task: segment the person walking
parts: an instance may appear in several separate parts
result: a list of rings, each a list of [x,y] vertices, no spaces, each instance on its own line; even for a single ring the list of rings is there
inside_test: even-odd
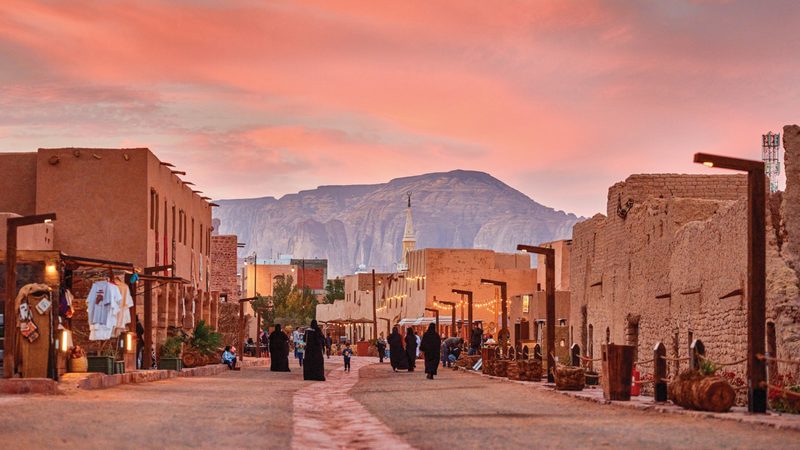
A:
[[[269,335],[270,368],[271,371],[276,372],[290,372],[288,359],[289,349],[289,339],[287,335],[281,331],[281,325],[276,323],[275,330]]]
[[[304,339],[305,347],[305,363],[303,370],[304,380],[321,381],[325,381],[324,366],[324,360],[323,355],[325,347],[325,338],[320,330],[316,320],[312,320],[310,328],[305,331]]]
[[[415,364],[417,353],[417,337],[414,332],[412,328],[408,327],[405,342],[406,346],[405,351],[408,364],[408,371],[413,372],[415,368]]]
[[[431,323],[421,339],[420,349],[424,354],[426,378],[432,380],[437,373],[442,343],[441,336],[437,333],[435,324]]]
[[[350,342],[349,341],[345,343],[345,347],[342,351],[343,360],[344,362],[344,372],[350,372],[351,366],[351,359],[353,352],[350,346]]]
[[[390,335],[388,341],[390,353],[389,354],[391,367],[395,373],[398,370],[404,370],[408,368],[408,361],[403,346],[403,338],[400,334],[397,326],[395,326]]]
[[[379,363],[383,363],[384,357],[385,357],[386,345],[386,339],[385,341],[383,332],[381,332],[376,342],[376,346],[379,359]]]
[[[330,358],[332,351],[332,338],[330,332],[328,332],[326,337],[325,340],[325,344],[326,354],[327,358]]]
[[[298,361],[300,367],[303,367],[305,348],[305,343],[302,337],[294,341],[294,353],[295,357]]]
[[[483,332],[480,323],[476,322],[473,325],[473,329],[471,333],[470,340],[470,347],[468,353],[470,355],[480,354],[481,345],[482,345]]]
[[[260,340],[260,344],[262,349],[267,355],[268,357],[269,351],[269,339],[268,335],[266,331],[262,330],[261,333]]]

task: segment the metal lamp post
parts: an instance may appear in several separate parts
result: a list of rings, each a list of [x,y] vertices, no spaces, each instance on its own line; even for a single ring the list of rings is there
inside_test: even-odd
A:
[[[498,337],[501,343],[503,354],[507,354],[508,340],[510,334],[507,325],[508,320],[507,301],[507,283],[508,282],[488,279],[481,279],[481,284],[492,284],[500,287],[501,291],[502,321],[501,331],[498,333]]]
[[[545,257],[545,267],[546,315],[546,329],[548,368],[555,367],[554,355],[555,351],[555,257],[555,250],[550,248],[526,245],[521,244],[517,246],[517,250],[544,255]],[[548,382],[554,382],[552,369],[547,371]]]
[[[747,220],[748,227],[747,300],[748,350],[747,359],[748,395],[748,411],[752,413],[767,413],[766,362],[757,356],[765,353],[765,329],[766,265],[766,233],[765,229],[766,197],[766,183],[765,166],[762,161],[750,160],[700,153],[695,153],[694,162],[710,167],[716,167],[747,172],[748,179]]]

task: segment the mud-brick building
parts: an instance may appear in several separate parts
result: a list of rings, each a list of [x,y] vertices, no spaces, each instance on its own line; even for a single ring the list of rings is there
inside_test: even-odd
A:
[[[0,153],[0,211],[26,215],[48,213],[57,213],[53,248],[66,254],[98,259],[131,263],[138,269],[171,279],[164,282],[147,282],[146,294],[152,296],[153,341],[156,349],[166,336],[168,326],[193,327],[200,319],[216,324],[217,299],[211,297],[209,284],[212,218],[212,203],[193,184],[181,178],[186,173],[177,170],[168,162],[159,160],[148,148],[114,149],[80,148],[51,148],[28,153]],[[139,319],[144,320],[144,295],[138,295],[136,299]]]
[[[747,252],[746,177],[742,175],[660,175],[634,175],[608,189],[607,215],[598,215],[574,227],[570,271],[570,288],[572,292],[571,322],[576,327],[573,339],[589,357],[599,358],[601,343],[612,342],[636,345],[641,359],[650,359],[655,342],[664,342],[670,357],[687,357],[692,339],[702,339],[710,358],[721,363],[744,359],[747,347],[746,306]],[[792,246],[800,247],[800,163],[800,127],[784,128],[784,145],[786,153],[787,190],[770,195],[767,222],[767,351],[785,358],[800,357],[800,300],[798,296],[797,255]],[[741,376],[746,372],[745,362],[725,369]],[[792,372],[794,368],[772,366],[771,371]],[[680,367],[674,362],[670,369],[674,371]],[[649,366],[642,366],[644,372],[652,370]]]

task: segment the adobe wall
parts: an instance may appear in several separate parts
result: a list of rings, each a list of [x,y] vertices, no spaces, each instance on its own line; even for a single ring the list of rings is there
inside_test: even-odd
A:
[[[32,215],[36,213],[36,165],[37,157],[36,153],[0,153],[0,212],[9,212],[21,215]]]
[[[551,248],[555,250],[555,285],[557,291],[570,291],[569,281],[570,257],[572,244],[572,240],[560,240],[557,241],[539,244],[540,247]],[[537,282],[542,290],[545,290],[546,282],[545,256],[536,253],[537,263]]]
[[[228,302],[238,302],[239,298],[239,279],[237,275],[237,249],[238,237],[234,235],[215,235],[211,237],[211,255],[210,290],[226,297]]]
[[[678,352],[686,354],[690,330],[695,338],[716,333],[727,324],[736,324],[738,313],[730,311],[730,305],[737,302],[729,299],[720,306],[708,300],[733,285],[728,291],[738,288],[741,269],[736,251],[720,254],[718,247],[731,244],[742,238],[744,222],[737,227],[735,200],[745,196],[746,178],[738,175],[633,175],[624,182],[616,184],[609,189],[607,210],[610,216],[598,215],[574,226],[570,266],[570,287],[572,292],[570,322],[573,328],[573,341],[580,344],[585,354],[598,358],[601,344],[607,342],[625,343],[633,339],[632,331],[638,325],[638,352],[650,353],[655,340],[665,341],[671,353],[676,335]],[[708,235],[694,231],[699,225],[690,223],[713,218],[719,222],[704,226]],[[704,245],[708,264],[696,255]],[[708,311],[713,311],[717,319],[702,320]],[[709,348],[718,342],[709,342]]]
[[[145,261],[145,244],[147,208],[146,181],[147,149],[83,149],[61,148],[57,149],[39,149],[37,161],[37,179],[36,209],[38,214],[53,212],[57,214],[54,248],[71,255],[133,263],[143,268]]]
[[[649,359],[656,341],[664,342],[670,357],[687,357],[691,339],[702,338],[711,360],[726,362],[742,360],[746,352],[746,310],[747,215],[743,176],[637,176],[610,187],[608,201],[609,216],[598,215],[574,227],[570,279],[572,293],[571,322],[574,326],[573,341],[581,344],[585,354],[598,358],[600,345],[605,342],[632,343],[637,335],[640,358]],[[797,160],[800,155],[800,127],[784,129],[788,183],[786,195],[770,195],[770,204],[779,206],[768,212],[767,281],[767,320],[774,324],[778,357],[800,358],[800,297],[792,237],[800,235],[800,196],[794,181],[800,175]],[[724,369],[743,377],[747,366],[741,363]],[[780,371],[792,371],[781,366]]]

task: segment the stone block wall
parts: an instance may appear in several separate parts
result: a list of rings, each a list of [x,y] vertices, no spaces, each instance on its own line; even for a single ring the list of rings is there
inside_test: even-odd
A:
[[[598,215],[574,227],[570,267],[571,321],[575,328],[572,340],[580,344],[585,354],[598,358],[600,345],[607,341],[637,345],[639,359],[649,359],[656,341],[665,342],[669,356],[687,357],[691,340],[698,338],[704,341],[709,358],[719,362],[739,361],[745,357],[747,345],[746,330],[747,225],[746,178],[740,175],[635,175],[609,189],[607,216]],[[787,175],[787,192],[769,195],[770,208],[767,212],[767,329],[767,350],[787,359],[800,359],[800,279],[797,272],[800,263],[800,204],[800,189],[796,181],[800,175],[800,126],[784,127],[785,164]],[[724,369],[744,378],[747,364],[741,363]],[[795,367],[772,365],[771,372],[797,372]],[[669,366],[674,373],[679,367],[674,363]],[[651,366],[644,366],[643,373],[652,370]]]
[[[237,274],[237,246],[238,238],[234,235],[216,235],[211,237],[211,251],[210,292],[218,292],[222,297],[227,297],[227,301],[235,303],[239,301],[239,280]]]

